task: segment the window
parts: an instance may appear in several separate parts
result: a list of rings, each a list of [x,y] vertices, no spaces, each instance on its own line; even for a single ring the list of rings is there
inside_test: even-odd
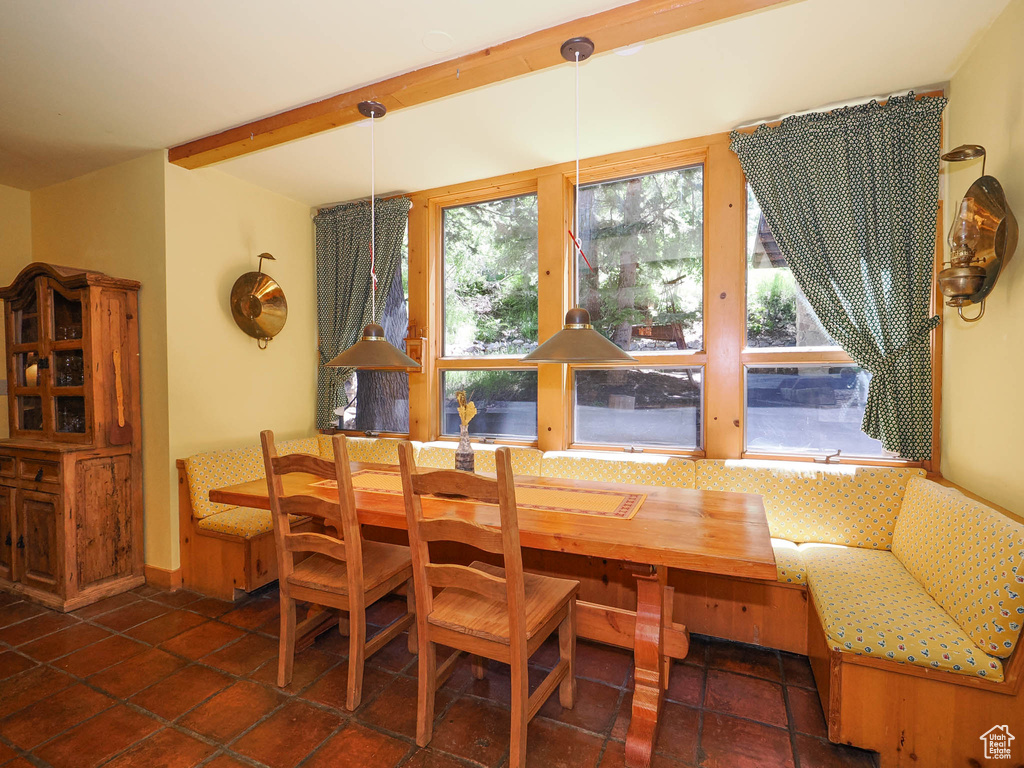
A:
[[[655,351],[699,349],[703,348],[702,323],[703,241],[703,165],[689,167],[580,186],[580,237],[583,254],[576,265],[579,304],[589,312],[593,326],[625,351]]]
[[[579,196],[579,237],[586,260],[573,248],[567,230],[573,227],[575,166],[569,162],[414,194],[411,322],[427,334],[425,375],[413,378],[411,436],[415,440],[454,439],[460,433],[454,393],[464,388],[480,410],[468,430],[475,439],[534,444],[544,452],[578,448],[619,452],[633,448],[711,458],[819,458],[841,452],[841,460],[900,461],[860,431],[870,378],[823,329],[767,226],[724,134],[581,161]],[[595,329],[640,361],[635,368],[592,365],[526,367],[518,360],[559,328],[567,308],[575,304],[588,310]]]
[[[746,371],[746,435],[748,451],[763,452],[834,454],[838,451],[848,455],[877,457],[885,455],[880,442],[870,438],[861,431],[870,374],[855,365],[820,366],[812,365],[799,365],[790,367],[748,367]]]
[[[493,356],[526,354],[537,346],[538,324],[538,261],[537,194],[519,196],[448,208],[443,211],[444,331],[443,356]]]
[[[701,448],[701,410],[703,369],[699,367],[685,368],[659,368],[600,370],[582,369],[575,372],[574,422],[576,442],[588,444]]]
[[[747,190],[746,328],[745,379],[745,451],[756,454],[801,454],[830,455],[839,452],[848,456],[889,457],[879,442],[861,432],[870,375],[854,363],[824,329],[794,277],[769,228],[749,186]],[[761,356],[776,352],[789,354],[786,366],[756,364]]]
[[[407,373],[363,370],[354,372],[344,385],[347,404],[340,418],[343,430],[382,432],[409,434],[409,382]],[[394,278],[383,309],[382,322],[388,341],[404,351],[408,322],[409,284],[408,227],[404,237],[400,268]]]
[[[456,392],[464,389],[469,400],[473,401],[477,409],[477,416],[470,422],[469,432],[472,437],[533,441],[537,440],[537,388],[538,376],[535,370],[446,370],[441,372],[442,416],[441,435],[458,436],[460,432],[460,421],[457,409]]]
[[[748,347],[807,347],[838,346],[822,326],[804,294],[797,284],[791,270],[770,231],[756,199],[748,185],[747,190],[747,220],[746,343]]]
[[[703,367],[677,367],[679,355],[703,350],[703,164],[673,169],[584,185],[580,189],[580,229],[583,256],[576,256],[578,303],[589,311],[594,327],[624,350],[641,357],[652,366],[638,369],[581,369],[574,371],[573,444],[601,446],[652,446],[688,450],[699,450],[702,444]],[[676,366],[663,365],[675,358]]]

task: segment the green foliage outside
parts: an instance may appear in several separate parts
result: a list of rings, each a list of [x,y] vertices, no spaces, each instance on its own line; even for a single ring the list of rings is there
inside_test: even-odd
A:
[[[788,269],[772,269],[770,276],[749,286],[747,322],[747,345],[754,347],[792,346],[796,340],[797,290],[794,278]]]
[[[579,303],[590,312],[593,326],[625,350],[701,348],[702,338],[703,212],[703,167],[699,165],[627,179],[585,186],[580,189],[580,224],[582,247],[590,265],[578,257]],[[657,339],[633,334],[634,326],[659,326],[667,338]]]
[[[536,346],[538,328],[537,199],[535,194],[446,209],[444,215],[445,355],[523,355]]]

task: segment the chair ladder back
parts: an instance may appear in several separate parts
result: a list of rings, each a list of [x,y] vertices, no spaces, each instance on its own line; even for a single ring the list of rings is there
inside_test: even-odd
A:
[[[510,450],[503,446],[496,451],[497,481],[450,470],[438,470],[420,474],[416,468],[411,444],[404,440],[399,447],[399,462],[402,475],[419,619],[425,622],[432,609],[433,587],[454,587],[472,591],[494,600],[508,603],[510,636],[514,648],[526,652],[525,590]],[[421,498],[424,493],[458,494],[485,503],[498,503],[501,523],[501,530],[454,518],[424,519]],[[440,540],[461,542],[503,556],[505,573],[504,579],[467,566],[431,563],[428,542]],[[478,491],[480,498],[471,491]]]
[[[294,556],[286,544],[286,536],[291,533],[288,513],[282,510],[281,503],[284,497],[283,483],[280,475],[275,470],[274,461],[278,458],[274,436],[272,430],[263,430],[260,435],[264,459],[265,471],[271,510],[279,579],[283,589],[287,579],[294,572]]]
[[[342,528],[341,533],[345,543],[347,558],[347,570],[350,604],[353,610],[362,610],[364,601],[363,577],[362,542],[361,531],[356,506],[346,436],[336,434],[332,438],[337,491],[341,515]]]
[[[414,493],[418,495],[443,494],[458,494],[484,503],[493,504],[499,504],[498,487],[497,482],[488,478],[456,470],[441,469],[426,473],[412,475],[412,488]]]
[[[501,526],[504,548],[504,560],[510,635],[510,650],[513,658],[521,657],[524,663],[527,657],[525,589],[519,528],[511,449],[505,446],[497,449],[495,458]]]
[[[452,587],[472,591],[492,600],[505,601],[507,592],[507,579],[495,576],[468,566],[452,564],[439,564],[429,563],[424,566],[427,580],[431,587],[445,588]]]

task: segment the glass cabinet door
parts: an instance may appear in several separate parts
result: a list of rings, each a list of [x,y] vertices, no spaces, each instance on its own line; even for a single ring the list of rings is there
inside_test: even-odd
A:
[[[53,341],[59,341],[81,339],[83,334],[82,303],[79,298],[69,298],[57,290],[51,290],[52,302],[53,321],[51,325]]]
[[[14,344],[20,344],[38,343],[40,336],[40,324],[38,296],[34,285],[29,293],[20,301],[14,303]]]

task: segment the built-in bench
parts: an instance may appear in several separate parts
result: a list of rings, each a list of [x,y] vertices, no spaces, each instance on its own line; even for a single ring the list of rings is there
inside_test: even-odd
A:
[[[512,451],[516,474],[759,494],[763,497],[777,564],[777,581],[769,582],[679,571],[669,574],[675,614],[694,632],[771,647],[810,656],[832,740],[879,751],[883,765],[968,765],[978,753],[977,738],[995,723],[1024,734],[1024,653],[1015,650],[1024,618],[1024,523],[925,477],[921,469],[780,462],[693,460],[669,456],[570,451],[546,453],[521,446]],[[211,504],[209,489],[263,478],[262,457],[255,448],[196,455],[180,462],[183,580],[188,588],[230,599],[236,589],[249,591],[276,578],[270,513]],[[534,570],[581,580],[581,599],[631,609],[633,581],[613,563],[568,554],[526,551],[523,563]],[[353,461],[397,464],[397,439],[351,438],[348,450]],[[425,467],[454,468],[456,444],[449,442],[414,444],[417,463]],[[280,444],[279,451],[331,454],[330,438],[323,436]],[[495,445],[474,445],[477,470],[493,471]]]

